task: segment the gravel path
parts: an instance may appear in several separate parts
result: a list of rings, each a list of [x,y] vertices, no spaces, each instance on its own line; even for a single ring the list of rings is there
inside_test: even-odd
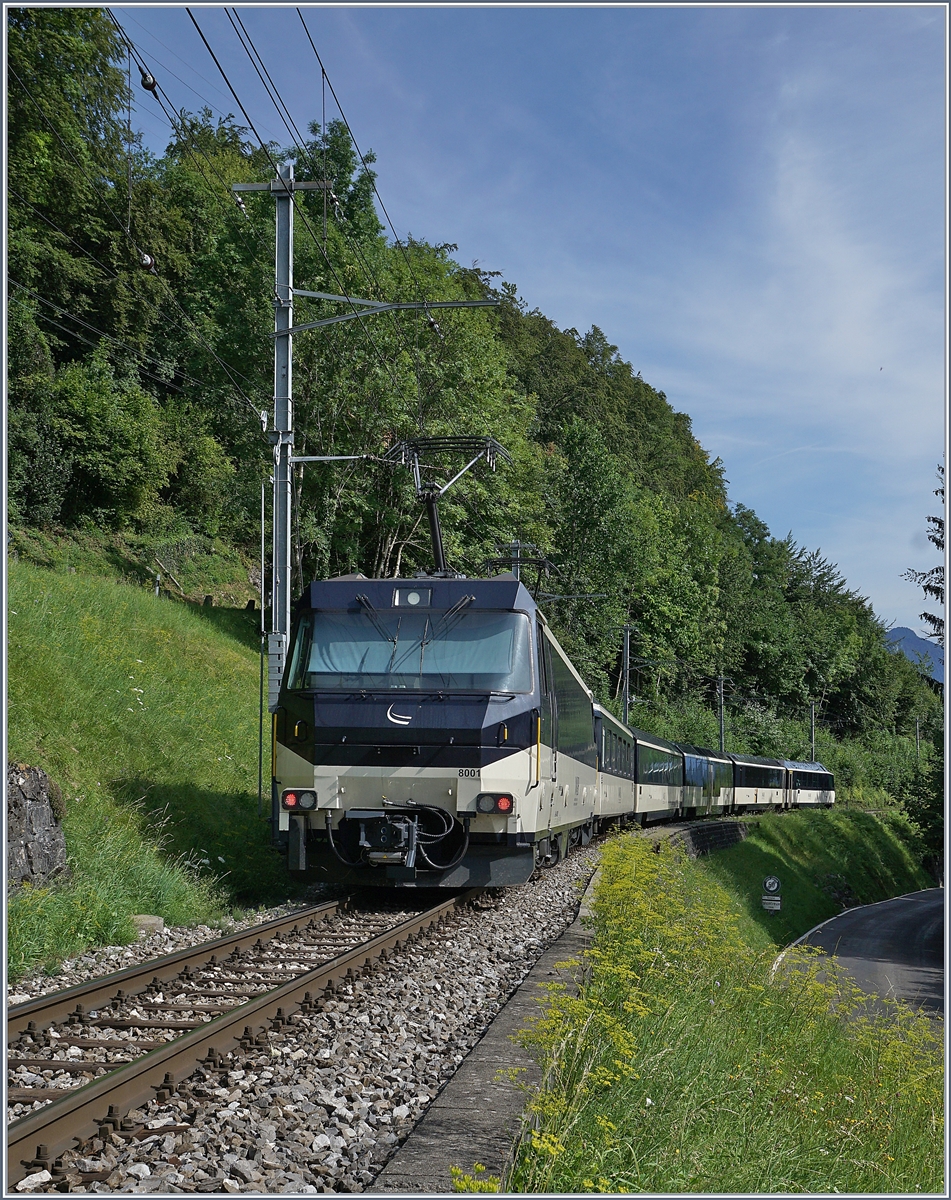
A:
[[[315,1012],[295,1015],[281,1031],[268,1034],[268,1045],[248,1051],[238,1049],[217,1068],[201,1067],[166,1104],[151,1104],[131,1115],[156,1132],[142,1141],[92,1139],[85,1158],[69,1153],[63,1160],[76,1171],[109,1172],[104,1179],[82,1185],[77,1174],[70,1180],[72,1192],[177,1192],[310,1194],[364,1191],[545,949],[573,921],[584,885],[596,866],[597,851],[589,847],[522,887],[485,894],[447,927],[423,936],[391,961],[378,964],[372,974],[343,986]],[[36,1176],[17,1185],[20,1192],[53,1190],[52,1182]],[[162,1133],[162,1125],[179,1127]]]

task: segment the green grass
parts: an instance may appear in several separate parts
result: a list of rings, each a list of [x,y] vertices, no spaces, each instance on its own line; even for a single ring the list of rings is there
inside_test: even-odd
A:
[[[72,881],[64,886],[23,891],[9,905],[10,971],[14,978],[33,966],[52,963],[88,945],[131,937],[130,914],[151,911],[175,923],[219,919],[229,906],[257,904],[288,896],[289,887],[278,855],[270,848],[267,822],[257,817],[258,661],[254,614],[178,603],[112,578],[56,573],[22,562],[10,564],[8,622],[8,733],[10,758],[44,769],[62,788],[68,807],[64,823]]]
[[[732,894],[743,916],[745,936],[754,947],[783,946],[842,910],[843,904],[867,904],[935,885],[920,864],[925,847],[911,825],[897,812],[878,817],[862,811],[835,809],[766,814],[747,820],[748,837],[740,844],[698,860],[698,865]],[[781,881],[782,910],[769,913],[761,908],[762,882],[767,875],[776,875]]]
[[[886,1015],[873,1016],[847,980],[820,976],[816,955],[799,955],[795,968],[771,975],[776,946],[751,919],[747,905],[711,871],[664,846],[657,854],[644,839],[625,836],[606,845],[594,904],[596,939],[590,958],[590,973],[576,998],[553,988],[544,1014],[528,1036],[545,1065],[543,1085],[530,1102],[526,1134],[502,1187],[511,1192],[572,1193],[602,1192],[865,1193],[940,1192],[943,1185],[943,1079],[940,1041],[929,1019],[899,1005],[886,1006]]]
[[[185,598],[201,603],[205,595],[212,595],[215,604],[243,611],[249,599],[259,600],[258,590],[250,581],[247,563],[236,548],[215,538],[196,535],[183,528],[169,529],[166,533],[136,534],[130,531],[111,531],[95,528],[51,531],[24,527],[13,530],[9,553],[15,560],[60,573],[119,579],[131,584],[152,588],[156,575],[161,575],[163,592],[177,598]]]

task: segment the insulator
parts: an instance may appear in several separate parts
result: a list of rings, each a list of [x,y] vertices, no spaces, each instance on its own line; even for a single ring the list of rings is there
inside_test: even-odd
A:
[[[157,87],[157,83],[154,77],[146,71],[140,69],[141,77],[141,85],[144,89],[154,93]]]
[[[144,252],[140,252],[139,257],[139,262],[141,267],[146,270],[152,271],[155,267],[155,261],[154,257]]]
[[[237,193],[232,193],[233,198],[237,206],[244,216],[247,217],[247,213],[246,206],[242,198]]]

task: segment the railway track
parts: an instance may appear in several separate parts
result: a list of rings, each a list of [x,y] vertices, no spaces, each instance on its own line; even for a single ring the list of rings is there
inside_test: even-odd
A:
[[[309,1012],[338,982],[356,977],[424,931],[445,921],[478,890],[461,894],[425,910],[409,913],[392,905],[361,909],[342,901],[330,901],[265,924],[18,1005],[8,1011],[8,1104],[42,1104],[8,1124],[7,1171],[11,1185],[39,1171],[66,1177],[58,1156],[92,1136],[135,1137],[155,1134],[155,1130],[137,1129],[125,1116],[148,1101],[166,1098],[203,1063],[212,1065],[236,1047],[250,1048],[266,1043],[268,1033],[287,1024],[294,1010]],[[180,1127],[168,1125],[161,1132],[173,1132]]]

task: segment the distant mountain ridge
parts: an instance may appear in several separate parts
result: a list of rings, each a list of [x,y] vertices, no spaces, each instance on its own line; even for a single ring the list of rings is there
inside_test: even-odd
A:
[[[914,633],[911,629],[904,627],[896,627],[887,633],[887,641],[893,649],[902,651],[909,660],[918,665],[920,658],[926,655],[930,658],[932,666],[929,673],[937,682],[944,683],[944,657],[943,648],[935,643]]]

